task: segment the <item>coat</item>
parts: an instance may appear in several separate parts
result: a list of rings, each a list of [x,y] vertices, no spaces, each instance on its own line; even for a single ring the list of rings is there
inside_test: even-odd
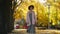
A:
[[[28,11],[26,18],[27,27],[28,26],[32,25],[31,24],[30,20],[29,15],[30,12]],[[36,21],[36,16],[34,12],[32,12],[32,24],[35,25]]]

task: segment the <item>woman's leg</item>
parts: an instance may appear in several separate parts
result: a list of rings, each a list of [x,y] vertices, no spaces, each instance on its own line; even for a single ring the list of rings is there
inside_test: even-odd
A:
[[[31,27],[30,25],[27,30],[27,33],[30,33]]]
[[[31,28],[30,33],[35,33],[35,26],[33,25],[31,25]]]

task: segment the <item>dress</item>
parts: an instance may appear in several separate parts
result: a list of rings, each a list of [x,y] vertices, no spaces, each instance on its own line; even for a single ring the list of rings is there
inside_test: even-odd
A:
[[[32,23],[32,13],[30,13],[29,16],[31,23],[31,24],[27,30],[28,33],[35,33],[35,27]]]

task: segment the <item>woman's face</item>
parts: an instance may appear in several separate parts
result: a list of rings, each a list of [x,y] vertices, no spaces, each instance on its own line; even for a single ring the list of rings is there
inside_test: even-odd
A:
[[[33,10],[32,6],[31,8],[30,6],[30,10]]]

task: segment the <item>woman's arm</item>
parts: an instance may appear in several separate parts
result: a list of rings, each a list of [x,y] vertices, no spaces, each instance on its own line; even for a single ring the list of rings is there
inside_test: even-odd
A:
[[[28,23],[28,14],[27,12],[26,19],[26,23]]]
[[[37,18],[34,12],[35,23],[37,22]]]

